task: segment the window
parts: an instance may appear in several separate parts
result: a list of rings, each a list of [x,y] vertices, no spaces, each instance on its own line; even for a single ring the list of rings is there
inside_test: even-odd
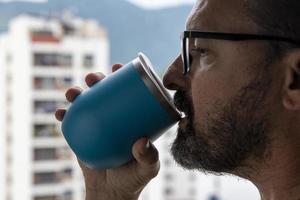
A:
[[[71,86],[73,81],[71,77],[56,78],[54,77],[35,77],[34,80],[34,89],[38,90],[42,89],[47,90],[64,90]]]
[[[83,60],[83,66],[87,68],[90,68],[94,66],[94,56],[90,54],[86,54],[88,55],[84,55]]]
[[[35,101],[34,104],[34,113],[44,114],[48,114],[52,113],[51,114],[55,112],[57,108],[61,106],[64,107],[65,107],[67,103],[65,102],[48,101]]]
[[[38,197],[34,197],[34,200],[59,200],[55,197],[57,196],[52,195],[50,196],[44,196]]]
[[[61,148],[57,149],[56,153],[57,159],[66,160],[71,160],[72,158],[72,153],[68,147],[64,147],[66,148]]]
[[[46,184],[61,183],[70,181],[72,177],[72,169],[70,168],[66,168],[66,169],[60,172],[47,172],[35,173],[34,176],[34,184]]]
[[[172,174],[168,173],[166,175],[165,173],[165,177],[164,175],[166,181],[172,181],[174,178]]]
[[[54,101],[35,101],[34,104],[34,109],[35,113],[51,113],[55,112],[56,108],[56,102]]]
[[[34,176],[34,184],[49,184],[58,182],[58,178],[54,172],[48,172],[44,173],[35,173]]]
[[[57,160],[70,160],[72,159],[72,155],[71,151],[67,148],[57,148],[59,149],[51,148],[40,148],[38,149],[34,149],[34,160],[37,161]],[[68,168],[65,172],[65,173],[69,174],[71,173]]]
[[[71,67],[72,65],[73,60],[71,55],[67,54],[49,53],[34,53],[33,57],[33,61],[35,66],[54,67]]]
[[[34,197],[34,200],[72,200],[73,198],[73,192],[71,191],[67,191],[62,194],[60,195],[52,195],[38,196]]]
[[[63,181],[68,181],[72,178],[73,170],[70,168],[68,168],[63,171],[64,172],[59,173],[59,177],[60,181],[65,182]]]
[[[171,195],[174,193],[174,192],[172,188],[171,187],[167,187],[167,189],[166,187],[164,191],[165,195],[168,195],[166,196]]]
[[[57,129],[59,128],[55,126],[57,125],[40,124],[39,125],[35,125],[34,128],[34,137],[38,138],[43,137],[57,137],[61,136],[61,134],[59,130]]]
[[[34,152],[34,159],[35,161],[48,160],[53,160],[57,159],[56,152],[57,151],[53,148],[47,148],[45,149],[35,149]]]

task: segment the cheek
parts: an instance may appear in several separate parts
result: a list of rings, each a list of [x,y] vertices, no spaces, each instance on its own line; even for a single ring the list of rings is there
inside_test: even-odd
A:
[[[228,102],[230,98],[236,94],[243,84],[241,79],[237,79],[238,75],[233,75],[221,73],[211,72],[205,73],[199,73],[197,77],[193,77],[193,81],[191,81],[191,93],[194,111],[194,117],[195,121],[204,121],[207,116],[214,114],[215,106],[221,104],[221,106]]]

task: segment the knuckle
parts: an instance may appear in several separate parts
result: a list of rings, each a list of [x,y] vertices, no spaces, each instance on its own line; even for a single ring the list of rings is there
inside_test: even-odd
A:
[[[151,170],[149,172],[149,176],[151,179],[157,176],[159,172],[160,166],[160,162],[159,161],[155,163],[155,165],[150,168]]]
[[[140,185],[144,185],[146,184],[152,179],[158,175],[160,167],[160,163],[159,161],[154,164],[146,167],[137,166],[135,170],[134,177],[138,184]]]
[[[138,186],[142,186],[148,183],[151,178],[149,177],[147,173],[145,173],[145,169],[139,168],[141,167],[136,166],[133,173],[132,172],[135,182],[136,182]]]

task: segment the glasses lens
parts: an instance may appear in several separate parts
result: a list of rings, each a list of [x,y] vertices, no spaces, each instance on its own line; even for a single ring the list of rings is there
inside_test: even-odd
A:
[[[188,73],[190,69],[190,57],[189,46],[190,48],[189,42],[189,38],[186,38],[185,43],[185,50],[186,64],[186,72]]]
[[[183,65],[183,74],[186,74],[187,73],[186,68],[186,66],[185,59],[186,61],[185,56],[185,51],[186,53],[185,48],[185,39],[183,33],[181,36],[181,54]]]
[[[182,51],[181,53],[183,65],[183,72],[185,76],[188,72],[189,70],[189,55],[188,57],[189,53],[189,39],[183,36],[182,35],[181,41]]]

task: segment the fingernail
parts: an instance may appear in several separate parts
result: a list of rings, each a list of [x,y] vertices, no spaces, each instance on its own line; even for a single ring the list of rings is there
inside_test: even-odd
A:
[[[147,150],[150,148],[150,142],[147,138],[147,141],[145,147]]]
[[[144,154],[148,152],[146,151],[148,151],[150,147],[150,143],[149,139],[146,139],[144,142],[143,150],[142,153]]]

